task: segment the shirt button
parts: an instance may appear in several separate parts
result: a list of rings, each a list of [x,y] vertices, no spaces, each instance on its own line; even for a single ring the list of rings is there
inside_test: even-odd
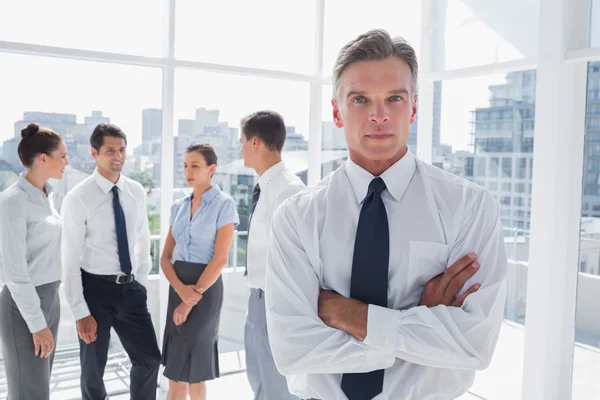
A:
[[[384,336],[380,336],[380,341],[383,343],[387,342],[386,341],[386,337]]]

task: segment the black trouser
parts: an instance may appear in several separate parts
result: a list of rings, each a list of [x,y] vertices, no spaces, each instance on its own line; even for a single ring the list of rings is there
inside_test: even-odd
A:
[[[97,323],[97,339],[88,345],[80,339],[81,387],[83,400],[99,400],[108,399],[103,379],[107,358],[111,327],[115,330],[132,363],[130,378],[130,392],[132,400],[156,400],[157,380],[160,363],[160,352],[151,318],[147,308],[147,291],[137,280],[127,284],[119,284],[99,278],[82,271],[82,279],[85,299],[91,313]]]

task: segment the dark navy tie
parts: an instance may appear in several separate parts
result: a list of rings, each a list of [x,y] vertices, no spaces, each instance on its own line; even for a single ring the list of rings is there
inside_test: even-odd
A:
[[[371,182],[360,212],[355,241],[352,268],[350,297],[364,303],[387,307],[389,252],[389,228],[387,214],[381,195],[386,186],[382,178],[375,178]],[[376,370],[366,373],[347,373],[343,375],[341,387],[349,400],[370,400],[382,392],[384,375],[384,370]]]
[[[257,203],[259,199],[261,190],[259,184],[257,183],[254,188],[252,196],[252,201],[251,210],[249,218],[248,226],[247,243],[249,243],[250,225],[252,218],[252,216],[255,210]],[[248,252],[246,250],[246,254],[245,269],[244,276],[247,276],[247,256]]]
[[[122,272],[129,276],[132,271],[132,267],[129,250],[127,235],[125,218],[123,210],[119,200],[118,187],[114,185],[112,189],[113,197],[113,205],[117,239],[118,253]]]

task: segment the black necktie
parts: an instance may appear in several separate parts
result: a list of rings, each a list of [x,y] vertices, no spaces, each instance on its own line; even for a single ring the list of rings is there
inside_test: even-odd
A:
[[[371,182],[360,212],[355,241],[352,268],[350,297],[364,303],[387,307],[389,251],[389,228],[386,210],[380,194],[387,187],[381,178],[375,178]],[[384,375],[384,370],[377,370],[366,373],[347,373],[343,375],[341,387],[349,400],[370,400],[382,392]]]
[[[113,205],[117,239],[118,253],[122,272],[129,276],[132,271],[127,235],[126,226],[124,213],[119,200],[118,187],[114,185],[112,189],[113,197]]]
[[[254,188],[252,196],[252,201],[251,210],[249,218],[248,225],[247,243],[249,243],[250,225],[252,218],[252,216],[255,210],[257,203],[259,199],[261,190],[259,184],[257,183]],[[245,268],[244,277],[247,276],[247,256],[248,252],[246,249],[246,255]]]

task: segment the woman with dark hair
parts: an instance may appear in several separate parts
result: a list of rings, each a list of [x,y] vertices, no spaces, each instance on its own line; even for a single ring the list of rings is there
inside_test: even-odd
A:
[[[60,315],[59,292],[61,273],[60,242],[61,238],[61,228],[58,214],[53,204],[52,189],[48,182],[50,178],[61,179],[68,163],[66,146],[59,135],[50,129],[41,128],[36,124],[30,124],[21,131],[22,139],[18,146],[18,156],[27,170],[20,175],[18,180],[0,195],[0,281],[5,282],[0,294],[0,338],[8,385],[8,400],[47,400],[50,395],[50,380]]]
[[[161,259],[161,267],[170,284],[166,323],[162,355],[162,362],[165,367],[164,374],[169,380],[168,400],[187,399],[188,393],[192,400],[204,400],[206,396],[205,381],[219,377],[217,338],[221,309],[223,301],[223,287],[221,272],[227,261],[234,234],[234,228],[239,222],[235,201],[210,180],[216,169],[217,157],[213,148],[208,144],[202,143],[187,147],[184,160],[184,173],[189,186],[193,188],[192,194],[178,201],[171,207],[170,228]]]

